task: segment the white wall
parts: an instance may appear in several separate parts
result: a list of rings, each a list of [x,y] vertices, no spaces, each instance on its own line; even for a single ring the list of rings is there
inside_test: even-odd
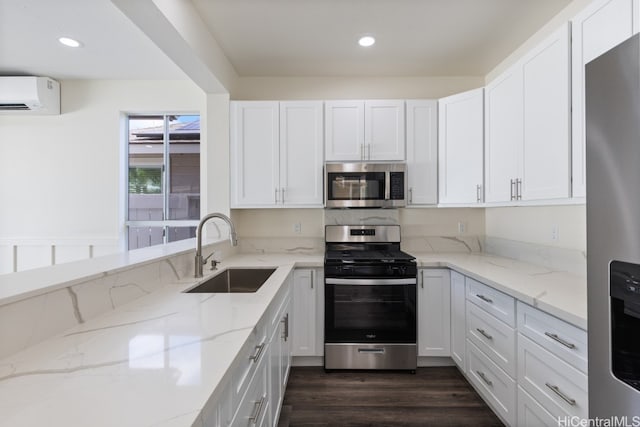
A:
[[[484,78],[480,76],[469,76],[467,77],[242,77],[237,80],[234,89],[231,93],[231,99],[238,100],[251,100],[330,99],[433,99],[484,86]]]
[[[519,60],[524,54],[530,50],[566,22],[570,20],[589,4],[594,0],[574,0],[519,47],[502,61],[492,70],[485,76],[485,82],[489,83],[497,77],[504,71]]]
[[[34,116],[0,115],[0,242],[36,239],[40,242],[48,240],[59,240],[119,242],[123,235],[124,207],[122,193],[124,189],[123,146],[123,113],[202,112],[206,110],[206,97],[198,87],[187,81],[116,81],[79,80],[61,82],[62,114],[58,116]],[[0,272],[6,272],[6,260],[4,268],[0,267]]]
[[[568,205],[566,206],[514,207],[494,208],[487,208],[485,212],[486,232],[487,236],[495,237],[546,246],[584,251],[586,250],[586,205]],[[556,239],[552,238],[555,230]]]

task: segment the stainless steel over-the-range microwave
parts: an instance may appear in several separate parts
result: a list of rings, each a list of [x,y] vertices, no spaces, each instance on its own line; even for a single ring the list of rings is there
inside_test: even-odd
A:
[[[406,203],[407,184],[406,179],[406,165],[402,163],[370,163],[355,162],[351,163],[325,163],[325,207],[330,208],[391,208],[404,207]]]

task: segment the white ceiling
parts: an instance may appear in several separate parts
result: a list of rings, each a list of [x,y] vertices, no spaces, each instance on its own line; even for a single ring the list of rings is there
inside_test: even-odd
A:
[[[0,75],[44,75],[59,79],[186,79],[185,74],[119,10],[108,0],[0,0]],[[68,36],[83,41],[84,48],[74,49],[63,46],[56,40],[62,36]]]
[[[572,0],[191,0],[211,34],[219,44],[239,76],[483,76]],[[0,0],[0,75],[21,74],[45,75],[60,79],[182,79],[187,76],[137,27],[108,0]],[[82,49],[70,49],[59,44],[56,39],[63,35],[77,38],[85,44]],[[378,42],[366,50],[356,45],[357,36],[373,33]]]
[[[484,76],[571,1],[567,0],[191,0],[240,76],[472,76]],[[374,34],[378,42],[366,50],[355,43],[359,35]]]

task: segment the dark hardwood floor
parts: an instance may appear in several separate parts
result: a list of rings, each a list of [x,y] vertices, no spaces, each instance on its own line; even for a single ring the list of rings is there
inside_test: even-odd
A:
[[[295,367],[291,370],[278,427],[317,426],[470,426],[476,427],[493,426],[504,426],[501,422],[477,394],[455,367],[441,367],[419,368],[414,375],[405,372],[369,371],[336,371],[326,374],[322,367]]]

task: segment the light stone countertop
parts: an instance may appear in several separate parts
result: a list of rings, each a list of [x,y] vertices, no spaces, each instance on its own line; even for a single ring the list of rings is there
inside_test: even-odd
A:
[[[0,361],[0,424],[14,427],[43,425],[50,426],[202,426],[201,412],[210,398],[217,395],[243,345],[294,267],[323,267],[323,255],[277,254],[241,254],[225,259],[219,269],[235,266],[250,267],[278,266],[277,270],[255,294],[189,294],[181,292],[193,286],[194,278],[171,284],[48,340]],[[586,329],[586,280],[577,276],[503,258],[480,254],[415,254],[421,267],[449,267],[581,327]]]

